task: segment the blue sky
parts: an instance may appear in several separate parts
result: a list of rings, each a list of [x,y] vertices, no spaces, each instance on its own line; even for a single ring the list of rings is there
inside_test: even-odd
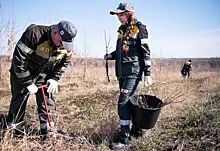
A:
[[[152,57],[220,57],[220,1],[218,0],[130,0],[126,1],[110,0],[45,0],[39,0],[35,1],[31,0],[1,0],[2,6],[0,10],[0,28],[8,21],[14,21],[17,28],[16,39],[19,39],[22,33],[28,25],[33,23],[40,24],[55,24],[62,20],[68,20],[75,24],[78,30],[78,34],[75,40],[76,52],[82,56],[85,45],[87,49],[87,56],[98,57],[102,58],[105,53],[105,47],[103,34],[105,29],[107,35],[111,35],[111,51],[114,51],[117,35],[117,29],[120,25],[120,24],[116,16],[111,16],[109,13],[110,10],[114,10],[120,2],[130,2],[134,7],[136,17],[143,23],[147,25],[149,36],[149,44]],[[3,38],[2,44],[8,38]]]

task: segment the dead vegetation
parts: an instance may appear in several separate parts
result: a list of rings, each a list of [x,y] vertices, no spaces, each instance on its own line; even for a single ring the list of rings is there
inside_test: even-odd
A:
[[[219,116],[219,110],[220,106],[219,101],[220,97],[219,92],[220,88],[219,69],[214,70],[208,65],[199,69],[199,64],[192,74],[192,79],[186,80],[182,79],[180,73],[181,62],[172,62],[172,69],[170,69],[169,61],[163,64],[155,61],[152,68],[152,76],[154,83],[151,88],[144,88],[142,82],[137,91],[139,93],[147,93],[158,96],[164,101],[180,93],[185,95],[175,98],[175,101],[179,101],[182,103],[172,103],[164,107],[161,112],[158,122],[147,139],[134,139],[131,150],[218,150],[220,141],[219,134],[220,123]],[[98,61],[94,64],[89,63],[86,70],[82,67],[80,63],[74,63],[70,66],[60,82],[60,89],[59,93],[55,95],[57,110],[55,119],[57,128],[68,132],[73,136],[71,139],[61,137],[56,139],[56,144],[53,146],[49,140],[41,141],[37,137],[30,134],[22,138],[10,138],[4,139],[5,135],[1,129],[0,138],[2,150],[108,150],[108,142],[116,137],[119,124],[117,112],[118,84],[114,75],[114,67],[110,61],[109,71],[111,83],[107,81],[104,61]],[[8,70],[10,66],[10,62],[6,62],[2,67],[3,80],[1,80],[0,97],[0,114],[6,115],[8,110],[11,96],[10,95],[9,75]],[[31,96],[29,100],[25,117],[27,130],[29,132],[39,127],[35,97]]]

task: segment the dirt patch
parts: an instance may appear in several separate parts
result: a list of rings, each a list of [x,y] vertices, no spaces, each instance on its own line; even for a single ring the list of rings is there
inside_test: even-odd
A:
[[[0,89],[0,98],[7,97],[5,96],[10,96],[11,94],[10,90],[6,89]]]

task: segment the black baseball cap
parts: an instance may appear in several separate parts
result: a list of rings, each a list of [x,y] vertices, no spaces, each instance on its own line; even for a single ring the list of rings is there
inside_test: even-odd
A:
[[[73,51],[73,46],[74,48],[73,41],[74,39],[77,34],[77,30],[76,28],[71,22],[67,21],[60,21],[58,24],[59,32],[62,39],[63,48],[68,50]]]

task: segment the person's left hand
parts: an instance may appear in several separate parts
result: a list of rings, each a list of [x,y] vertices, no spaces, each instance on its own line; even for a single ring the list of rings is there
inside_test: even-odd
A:
[[[47,90],[48,93],[58,93],[58,82],[56,80],[50,79],[46,81],[48,82],[47,83],[49,86]]]
[[[112,57],[112,55],[110,54],[105,54],[104,57],[105,60],[110,60]]]
[[[152,84],[152,80],[151,76],[144,76],[144,85],[146,86],[150,86]]]

